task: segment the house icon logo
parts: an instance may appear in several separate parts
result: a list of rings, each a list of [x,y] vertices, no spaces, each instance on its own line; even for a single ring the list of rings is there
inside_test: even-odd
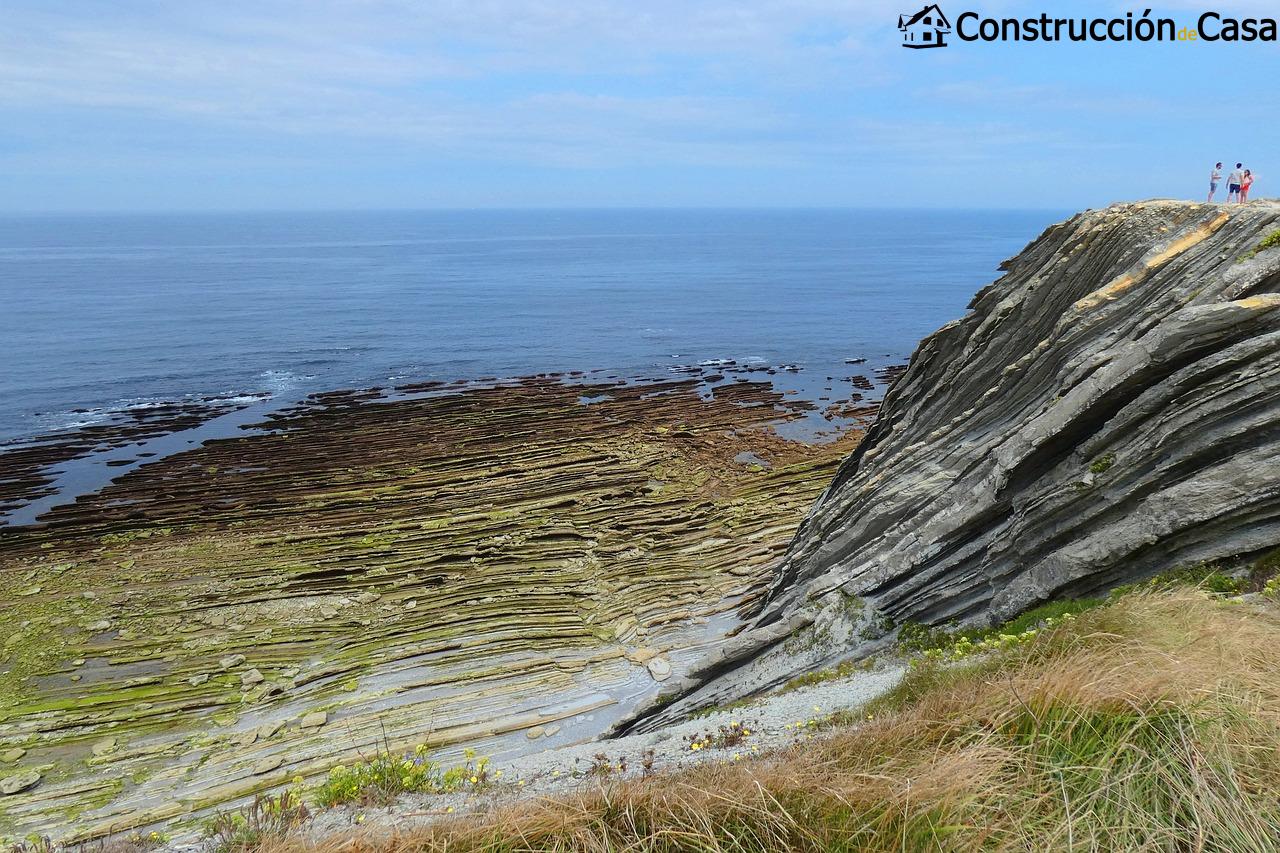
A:
[[[902,33],[902,47],[917,49],[946,47],[945,36],[951,33],[951,25],[937,4],[929,4],[908,18],[905,14],[899,16],[898,28]]]

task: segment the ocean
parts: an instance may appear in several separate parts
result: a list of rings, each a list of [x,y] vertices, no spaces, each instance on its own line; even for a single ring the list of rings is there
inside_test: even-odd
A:
[[[84,765],[91,745],[109,737],[136,781],[74,814],[82,825],[136,827],[175,801],[195,803],[194,822],[249,790],[299,775],[313,785],[334,763],[422,742],[446,768],[467,760],[466,749],[501,761],[598,737],[719,650],[857,437],[920,337],[957,316],[998,267],[1056,217],[1049,213],[573,212],[51,217],[0,220],[0,424],[0,564],[14,581],[0,603],[24,616],[8,681],[21,686],[10,726],[45,727],[29,748],[44,774],[17,827],[23,832],[64,825],[66,804],[120,776],[120,764]],[[74,731],[47,708],[91,706]],[[296,722],[324,708],[319,730]],[[173,754],[199,773],[174,775]]]
[[[1061,215],[1050,212],[553,210],[501,211],[9,216],[0,219],[0,442],[88,426],[121,411],[172,401],[263,394],[294,399],[319,390],[602,368],[624,375],[659,375],[680,365],[723,359],[798,366],[825,377],[849,359],[867,358],[871,365],[905,360],[921,337],[962,313],[974,292],[997,275],[996,267]]]

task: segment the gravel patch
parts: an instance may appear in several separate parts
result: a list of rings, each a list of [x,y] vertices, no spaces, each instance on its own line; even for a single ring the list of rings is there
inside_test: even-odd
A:
[[[492,784],[486,792],[405,796],[390,808],[338,807],[317,813],[309,833],[317,837],[358,828],[372,832],[408,829],[450,815],[513,802],[523,798],[553,796],[598,784],[598,775],[591,772],[592,766],[602,760],[611,765],[610,780],[640,776],[649,750],[654,771],[669,771],[709,761],[728,761],[768,752],[813,737],[821,737],[810,723],[837,711],[855,708],[885,693],[900,681],[906,668],[895,665],[781,693],[761,697],[748,705],[687,720],[655,732],[563,746],[489,765]],[[690,749],[689,740],[733,723],[742,725],[749,733],[737,747]]]

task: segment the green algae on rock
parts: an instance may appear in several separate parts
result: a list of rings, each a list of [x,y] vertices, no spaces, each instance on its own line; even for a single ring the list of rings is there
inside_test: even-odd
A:
[[[495,387],[424,390],[395,400],[354,392],[321,395],[271,418],[264,431],[214,442],[130,471],[105,490],[49,512],[42,526],[8,530],[0,547],[0,610],[13,629],[0,650],[0,743],[7,777],[40,778],[0,802],[0,836],[40,831],[70,841],[181,819],[302,776],[312,778],[391,739],[391,745],[529,742],[528,732],[572,737],[571,720],[585,714],[615,715],[621,698],[655,691],[685,653],[723,630],[704,622],[758,599],[771,565],[858,435],[820,446],[782,440],[770,425],[800,416],[808,404],[782,396],[766,383],[741,381],[709,389],[697,381],[579,386],[541,376]],[[768,465],[735,462],[745,450]]]

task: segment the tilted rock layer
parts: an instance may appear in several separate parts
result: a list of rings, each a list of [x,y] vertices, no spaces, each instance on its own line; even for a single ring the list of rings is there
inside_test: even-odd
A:
[[[1008,274],[976,294],[968,314],[925,339],[885,400],[878,420],[803,522],[750,626],[682,685],[683,697],[648,717],[646,724],[778,683],[799,672],[873,651],[896,623],[998,622],[1047,599],[1084,596],[1183,564],[1249,558],[1280,543],[1280,249],[1257,249],[1280,225],[1280,206],[1266,201],[1228,207],[1156,200],[1089,211],[1050,228],[1002,268]]]

